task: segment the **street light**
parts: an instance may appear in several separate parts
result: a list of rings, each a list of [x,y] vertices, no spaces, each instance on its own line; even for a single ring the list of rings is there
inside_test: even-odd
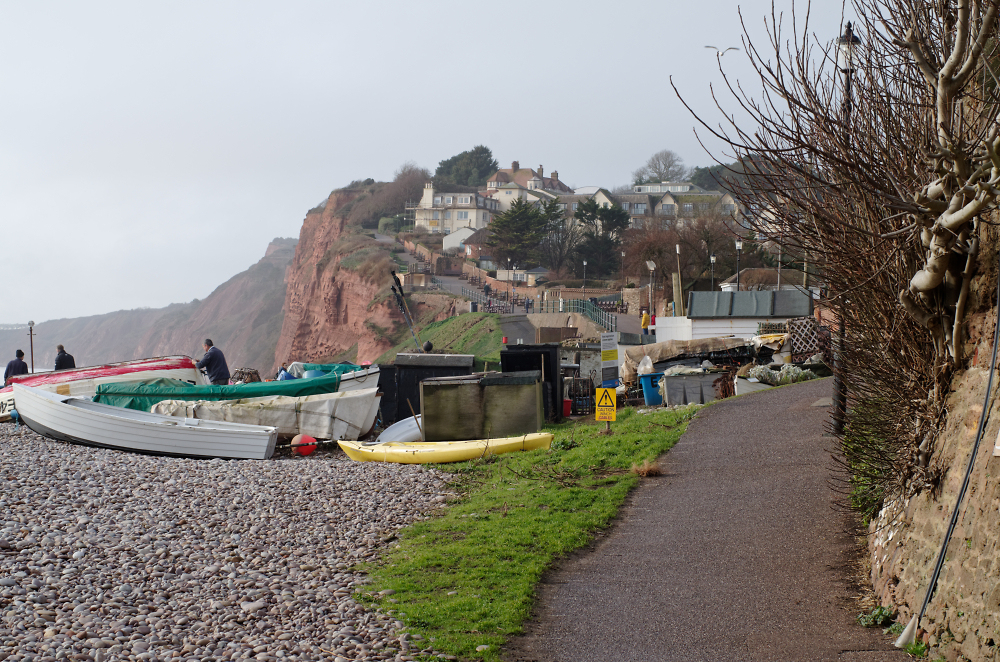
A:
[[[34,373],[33,354],[33,328],[35,324],[33,320],[28,322],[29,330],[30,357],[31,365],[31,373]]]
[[[743,243],[741,239],[736,239],[735,244],[736,249],[737,253],[736,272],[737,283],[737,292],[740,291],[740,260],[741,252],[743,247]]]
[[[653,279],[655,268],[655,262],[651,260],[647,260],[646,265],[650,272],[649,295],[648,300],[649,306],[649,310],[651,317],[654,313],[653,298]]]
[[[714,276],[716,260],[716,256],[713,252],[710,257],[711,265],[711,290],[714,291]]]
[[[582,289],[583,289],[584,300],[586,300],[586,271],[587,261],[583,259],[582,263],[583,267],[583,285]]]
[[[853,32],[852,22],[848,22],[844,33],[837,41],[837,67],[844,75],[844,88],[845,142],[850,150],[851,136],[850,128],[852,105],[852,79],[855,68],[855,56],[860,40]],[[839,437],[843,435],[846,416],[846,386],[843,374],[842,354],[845,336],[844,302],[841,298],[838,319],[838,340],[836,344],[834,356],[834,417],[833,434]]]
[[[683,293],[680,258],[680,244],[675,244],[678,280],[679,296],[675,296],[675,300],[680,302],[680,316],[685,317],[685,309],[683,297]]]

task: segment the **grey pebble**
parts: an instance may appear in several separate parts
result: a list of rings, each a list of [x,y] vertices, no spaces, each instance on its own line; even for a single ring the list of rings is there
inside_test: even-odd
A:
[[[207,461],[135,455],[56,442],[9,423],[0,423],[0,581],[7,610],[0,622],[0,660],[19,655],[21,660],[117,660],[288,659],[379,659],[407,645],[400,635],[404,621],[354,602],[369,580],[347,569],[360,561],[375,559],[400,530],[445,499],[447,474],[417,466],[355,463],[335,455],[261,462]]]

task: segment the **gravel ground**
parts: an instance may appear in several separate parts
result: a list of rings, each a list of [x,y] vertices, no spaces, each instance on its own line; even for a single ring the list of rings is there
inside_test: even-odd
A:
[[[394,532],[440,507],[448,496],[444,474],[416,466],[352,462],[338,451],[318,451],[310,457],[253,461],[189,460],[137,455],[54,442],[11,424],[0,424],[0,660],[216,660],[253,658],[259,660],[406,660],[421,652],[440,656],[431,643],[414,641],[406,634],[388,595],[381,597],[386,611],[369,610],[351,597],[367,580],[350,569],[357,562],[371,559],[393,542]]]

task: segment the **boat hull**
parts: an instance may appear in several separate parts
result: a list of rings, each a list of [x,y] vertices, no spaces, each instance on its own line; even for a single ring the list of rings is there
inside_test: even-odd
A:
[[[459,462],[511,452],[544,449],[549,448],[553,438],[553,434],[543,433],[534,433],[516,437],[482,440],[442,442],[389,442],[367,445],[352,441],[338,441],[340,446],[350,458],[356,461],[384,462],[414,464]]]
[[[278,431],[271,427],[182,419],[97,404],[85,399],[51,393],[15,383],[14,388],[19,414],[29,428],[41,435],[66,442],[139,453],[203,459],[266,459],[273,454]]]
[[[10,385],[0,390],[0,421],[8,420],[15,403],[12,385],[17,383],[64,395],[90,397],[95,395],[98,386],[107,383],[141,381],[158,378],[178,379],[200,385],[206,383],[204,377],[196,367],[193,359],[185,356],[167,356],[50,372],[15,376],[10,379]]]

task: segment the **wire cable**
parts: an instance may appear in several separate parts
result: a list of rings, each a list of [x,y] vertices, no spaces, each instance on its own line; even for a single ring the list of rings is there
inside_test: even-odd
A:
[[[934,570],[917,619],[917,624],[922,619],[935,589],[945,558],[948,546],[958,520],[962,503],[968,487],[980,444],[988,417],[989,407],[994,375],[996,369],[998,342],[1000,338],[1000,278],[998,278],[996,302],[997,318],[994,331],[992,356],[987,387],[977,434],[969,459],[963,482],[953,511],[950,519],[948,528],[937,559]],[[998,254],[998,267],[1000,267],[1000,254]]]

